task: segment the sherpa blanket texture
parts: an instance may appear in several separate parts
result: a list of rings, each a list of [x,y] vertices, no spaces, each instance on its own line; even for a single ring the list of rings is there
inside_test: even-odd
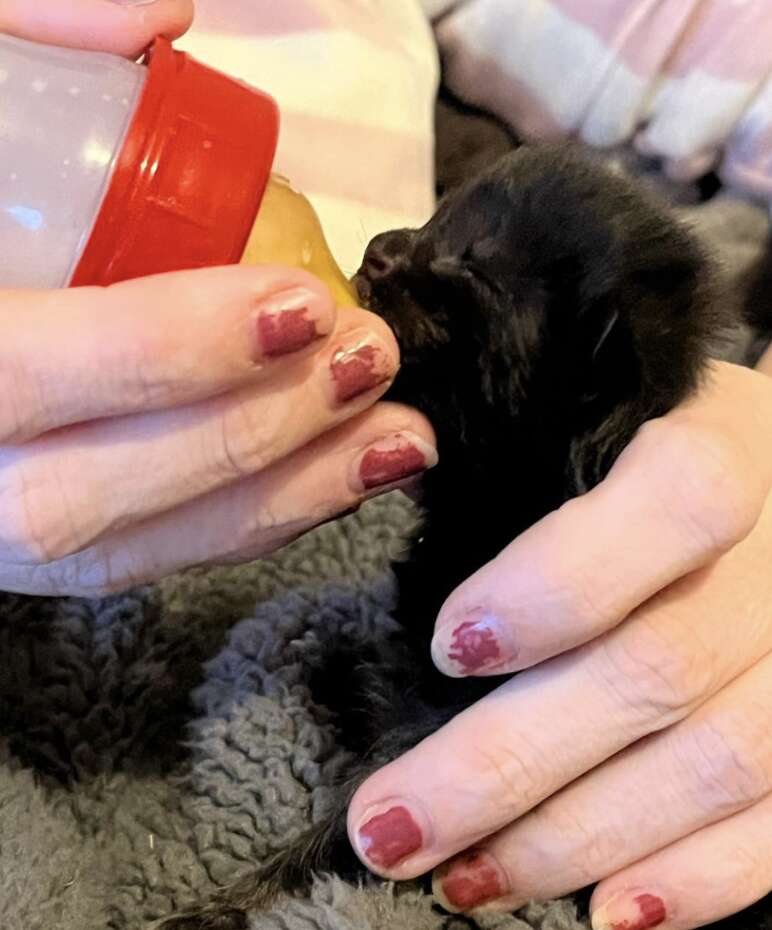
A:
[[[331,720],[306,687],[304,671],[323,638],[339,636],[388,640],[395,628],[390,616],[395,594],[390,566],[416,521],[404,497],[394,494],[299,541],[274,558],[248,566],[184,574],[156,586],[96,601],[0,596],[0,929],[18,930],[135,930],[196,901],[285,845],[325,807],[331,779],[342,759]],[[470,924],[441,913],[418,887],[371,882],[357,888],[322,876],[309,897],[279,904],[273,912],[251,916],[254,930],[449,930]],[[529,907],[520,917],[499,917],[484,926],[504,930],[579,930],[570,903]]]

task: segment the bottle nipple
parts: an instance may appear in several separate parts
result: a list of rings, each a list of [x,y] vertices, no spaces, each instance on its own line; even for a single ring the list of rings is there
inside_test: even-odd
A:
[[[288,180],[274,173],[270,179],[242,258],[240,263],[249,265],[266,264],[278,264],[302,268],[314,274],[328,286],[333,297],[339,306],[357,306],[358,302],[354,288],[341,271],[331,253],[316,212],[306,197],[292,188]]]

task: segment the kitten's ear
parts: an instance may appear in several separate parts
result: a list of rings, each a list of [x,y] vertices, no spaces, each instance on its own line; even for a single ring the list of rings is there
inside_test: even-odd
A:
[[[443,256],[432,259],[429,265],[429,269],[434,276],[441,280],[458,281],[471,280],[474,276],[470,269],[456,256]]]

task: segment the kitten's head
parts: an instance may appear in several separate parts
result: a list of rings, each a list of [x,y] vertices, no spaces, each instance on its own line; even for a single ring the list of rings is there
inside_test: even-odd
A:
[[[373,239],[356,280],[362,303],[386,318],[401,344],[403,365],[390,397],[421,409],[433,421],[443,452],[454,443],[483,449],[500,428],[516,443],[519,427],[529,435],[542,430],[566,439],[597,430],[610,416],[637,424],[672,407],[696,384],[714,319],[704,292],[707,273],[703,255],[694,240],[651,195],[568,146],[523,147],[447,198],[422,229],[390,232]]]

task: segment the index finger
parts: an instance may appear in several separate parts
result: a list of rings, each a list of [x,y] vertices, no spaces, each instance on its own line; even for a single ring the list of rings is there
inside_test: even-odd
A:
[[[193,16],[193,0],[69,0],[65,4],[59,0],[0,0],[0,31],[41,43],[113,53],[134,59],[159,35],[173,40],[183,34],[190,26]]]
[[[278,369],[303,375],[308,356],[320,350],[338,322],[339,330],[360,328],[375,332],[395,360],[399,353],[389,328],[376,316],[353,308],[338,312],[325,285],[307,272],[275,266],[252,268],[240,266],[173,273],[125,282],[108,288],[80,288],[58,291],[4,291],[0,309],[0,442],[20,443],[52,429],[96,419],[171,408],[203,400],[274,377]]]
[[[669,584],[709,562],[744,538],[757,521],[772,482],[772,402],[768,382],[761,375],[723,363],[696,397],[666,417],[646,424],[615,464],[605,481],[534,525],[450,595],[437,620],[432,652],[436,666],[450,676],[501,674],[526,668],[591,640],[617,625],[638,606]]]

